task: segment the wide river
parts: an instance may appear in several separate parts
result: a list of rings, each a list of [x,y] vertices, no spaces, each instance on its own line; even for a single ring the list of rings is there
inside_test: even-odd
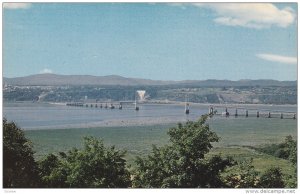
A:
[[[208,112],[209,105],[193,104],[190,107],[190,115],[184,114],[184,105],[176,104],[146,104],[140,105],[140,111],[135,111],[133,106],[129,107],[125,107],[121,110],[117,109],[109,109],[78,107],[74,107],[62,105],[45,103],[30,103],[4,103],[3,114],[9,121],[15,121],[19,127],[25,130],[25,134],[33,143],[35,152],[37,157],[41,157],[48,153],[63,151],[67,151],[73,147],[78,147],[82,146],[82,138],[85,136],[93,136],[104,140],[105,145],[115,145],[118,149],[123,149],[129,151],[127,156],[132,161],[135,156],[149,153],[152,144],[161,146],[169,142],[167,132],[170,127],[174,127],[179,122],[183,122],[189,120],[195,120]],[[249,116],[247,119],[241,109],[239,112],[240,116],[236,117],[232,116],[228,118],[219,116],[216,116],[208,120],[211,130],[215,132],[221,138],[219,143],[215,144],[216,147],[222,147],[238,145],[241,146],[254,146],[269,143],[281,143],[288,134],[297,137],[297,119],[281,119],[277,112],[277,118],[265,118],[267,111],[261,111],[261,117],[257,119],[255,109],[279,111],[289,111],[296,112],[298,106],[286,105],[279,106],[261,105],[243,105],[249,109]],[[235,109],[228,109],[231,115],[235,114]],[[225,111],[222,107],[218,112]]]
[[[140,104],[139,107],[140,107],[139,111],[135,111],[133,106],[125,107],[121,110],[117,109],[112,109],[84,107],[78,107],[66,106],[62,104],[36,103],[26,102],[4,102],[3,115],[9,121],[14,121],[23,129],[28,130],[51,129],[78,128],[87,128],[109,126],[140,126],[147,125],[166,124],[184,122],[188,120],[195,120],[204,114],[208,113],[209,105],[207,104],[192,104],[190,107],[190,114],[186,115],[184,112],[184,104]],[[281,111],[286,111],[297,112],[297,105],[248,105],[248,109],[272,110]],[[233,116],[235,109],[229,109],[229,110]],[[238,105],[244,107],[247,105]],[[219,109],[219,112],[224,110]]]

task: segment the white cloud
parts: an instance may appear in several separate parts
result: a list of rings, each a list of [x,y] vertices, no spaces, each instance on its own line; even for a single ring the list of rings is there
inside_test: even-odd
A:
[[[39,73],[43,74],[52,73],[54,72],[50,69],[46,68],[39,72]]]
[[[239,26],[243,27],[259,29],[268,28],[272,26],[275,26],[284,28],[290,25],[295,22],[296,15],[293,9],[289,7],[286,7],[282,9],[277,8],[276,6],[270,3],[193,3],[192,5],[197,7],[211,9],[216,13],[216,17],[214,21],[219,24],[231,26]]]
[[[279,55],[269,54],[257,54],[256,56],[262,59],[269,61],[281,63],[292,64],[297,64],[297,57],[291,57]]]
[[[31,7],[31,4],[29,3],[3,3],[3,8],[10,9],[27,9]]]

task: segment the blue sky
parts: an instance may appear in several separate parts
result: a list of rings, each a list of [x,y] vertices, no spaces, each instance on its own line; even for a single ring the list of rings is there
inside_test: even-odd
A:
[[[184,80],[227,79],[232,80],[251,79],[297,80],[297,4],[272,4],[268,3],[258,4],[228,4],[209,4],[205,3],[197,4],[172,4],[160,3],[156,4],[138,3],[92,3],[88,4],[78,3],[31,3],[6,3],[3,7],[3,76],[8,77],[16,77],[42,73],[51,73],[71,75],[119,75],[127,77],[143,78],[159,80]]]

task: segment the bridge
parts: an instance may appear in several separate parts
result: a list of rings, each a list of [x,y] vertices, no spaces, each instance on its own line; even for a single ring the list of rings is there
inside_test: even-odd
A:
[[[137,90],[135,93],[135,100],[133,101],[111,101],[113,100],[102,101],[102,102],[97,99],[88,99],[88,96],[85,96],[84,100],[81,102],[73,102],[65,104],[68,106],[89,107],[101,108],[110,109],[115,109],[116,107],[121,110],[121,108],[122,110],[124,105],[129,106],[130,106],[134,105],[134,109],[137,111],[139,110],[138,103],[138,101],[143,102],[146,98],[145,93],[147,92],[144,90]]]
[[[95,102],[74,102],[68,103],[65,105],[70,106],[85,107],[98,108],[113,109],[117,108],[119,109],[123,109],[124,106],[129,107],[134,107],[135,110],[139,110],[138,104],[137,101],[99,101]]]
[[[209,108],[208,114],[215,115],[220,115],[228,117],[230,116],[239,117],[239,116],[250,117],[250,116],[260,118],[258,117],[271,118],[290,119],[296,119],[297,113],[292,111],[273,110],[269,109],[264,109],[245,107],[231,105],[233,106],[223,105],[210,105]]]

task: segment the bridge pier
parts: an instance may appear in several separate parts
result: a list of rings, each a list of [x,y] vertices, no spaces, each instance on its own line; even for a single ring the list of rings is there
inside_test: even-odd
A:
[[[189,112],[189,103],[186,103],[185,108],[185,114],[189,114],[190,110]]]
[[[225,113],[226,117],[229,117],[229,114],[227,106],[225,109]]]
[[[210,116],[211,115],[215,113],[213,112],[214,110],[215,109],[211,106],[210,106],[209,111]]]
[[[238,109],[236,107],[235,113],[235,117],[238,117]]]
[[[110,109],[114,109],[115,107],[111,102]]]

